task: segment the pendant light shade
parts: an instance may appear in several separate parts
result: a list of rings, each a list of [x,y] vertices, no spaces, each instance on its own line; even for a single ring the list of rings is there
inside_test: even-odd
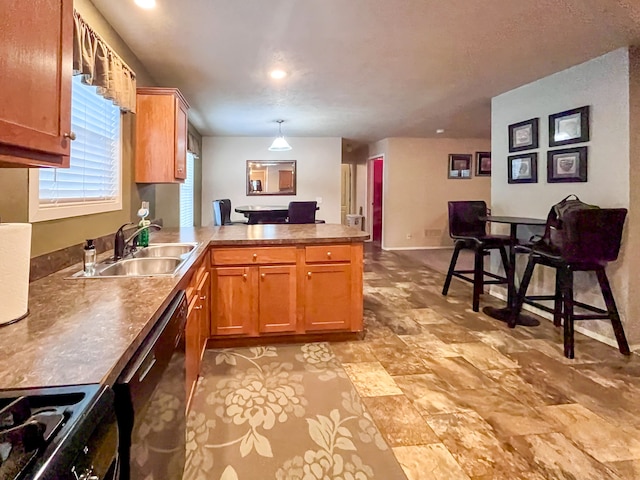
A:
[[[282,134],[281,130],[281,126],[284,121],[282,120],[277,120],[279,127],[278,137],[276,137],[271,145],[268,149],[270,151],[288,151],[292,149],[292,148],[287,142]]]

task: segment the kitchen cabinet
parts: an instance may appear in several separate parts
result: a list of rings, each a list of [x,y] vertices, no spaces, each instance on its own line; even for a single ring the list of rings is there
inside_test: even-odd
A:
[[[271,333],[294,332],[296,327],[296,249],[292,247],[233,248],[212,250],[213,276],[213,304],[211,322],[213,335],[248,335],[255,336],[261,333]]]
[[[140,183],[172,183],[183,182],[186,177],[186,166],[188,113],[189,105],[177,88],[137,88],[136,139],[135,182]]]
[[[5,0],[2,5],[2,25],[0,29],[0,93],[2,105],[0,112],[0,167],[31,167],[44,166],[69,167],[70,141],[74,136],[70,129],[71,123],[71,86],[73,42],[73,0],[40,0],[35,9],[33,3],[20,0]]]
[[[339,245],[305,246],[304,283],[304,308],[305,328],[306,332],[333,330],[353,330],[358,331],[362,329],[362,246]],[[355,282],[359,282],[360,288],[354,288]]]
[[[192,398],[200,371],[201,363],[209,334],[210,305],[210,274],[208,270],[208,262],[204,261],[198,266],[194,267],[195,271],[186,290],[188,305],[188,311],[185,329],[185,355],[187,410]]]
[[[362,330],[362,294],[363,256],[362,243],[314,246],[282,246],[211,248],[212,277],[212,297],[211,336],[241,336],[252,337],[277,334],[287,335],[311,333],[340,332],[358,332]]]

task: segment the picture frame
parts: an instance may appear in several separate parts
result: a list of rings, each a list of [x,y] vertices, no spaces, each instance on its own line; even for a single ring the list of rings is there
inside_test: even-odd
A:
[[[589,105],[554,114],[549,116],[548,126],[549,130],[549,147],[553,147],[571,144],[587,142],[590,138],[589,125]]]
[[[539,144],[538,141],[538,134],[539,118],[533,118],[528,120],[509,125],[508,127],[509,139],[509,152],[515,152],[527,150],[537,149]]]
[[[519,155],[508,156],[508,184],[531,183],[538,183],[538,163],[537,165],[538,156],[537,152],[533,152]]]
[[[472,154],[450,154],[449,158],[448,179],[467,179],[471,178],[471,170]]]
[[[491,176],[491,152],[476,152],[476,176]]]
[[[565,149],[551,150],[547,152],[547,183],[555,183],[587,182],[588,150],[586,146]]]

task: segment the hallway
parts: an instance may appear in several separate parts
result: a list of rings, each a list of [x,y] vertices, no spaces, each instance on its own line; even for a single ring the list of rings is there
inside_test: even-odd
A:
[[[408,255],[383,251],[368,244],[365,249],[365,337],[362,342],[332,343],[333,349],[410,479],[471,479],[475,480],[522,479],[575,479],[588,480],[640,478],[640,365],[637,353],[626,358],[613,348],[576,333],[576,359],[568,360],[562,354],[562,331],[544,319],[539,327],[509,329],[503,324],[471,309],[471,286],[454,279],[448,298],[440,294],[445,276],[425,266]],[[483,294],[480,304],[500,306],[500,300]]]

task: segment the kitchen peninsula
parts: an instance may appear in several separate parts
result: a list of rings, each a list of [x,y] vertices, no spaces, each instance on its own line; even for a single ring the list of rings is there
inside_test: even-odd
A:
[[[151,233],[151,242],[198,242],[199,246],[174,276],[69,279],[82,265],[77,264],[31,283],[29,297],[29,314],[26,319],[0,329],[0,389],[97,383],[111,384],[151,330],[177,291],[193,289],[192,277],[203,272],[210,277],[208,339],[230,338],[269,342],[269,337],[289,335],[293,341],[301,335],[356,334],[362,330],[363,244],[369,235],[355,228],[332,224],[286,225],[278,224],[165,230]]]

